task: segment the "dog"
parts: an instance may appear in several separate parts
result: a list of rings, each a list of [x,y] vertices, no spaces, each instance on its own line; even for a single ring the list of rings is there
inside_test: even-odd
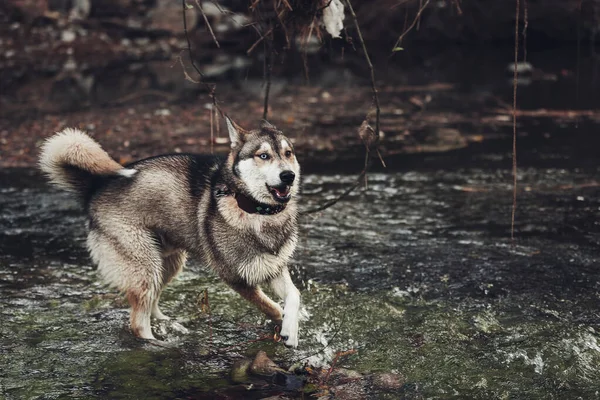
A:
[[[280,336],[287,347],[298,347],[300,292],[293,284],[287,265],[294,252],[297,242],[297,216],[300,169],[291,141],[273,125],[264,120],[258,129],[245,130],[225,116],[231,147],[227,157],[186,154],[158,155],[122,166],[110,157],[97,142],[80,130],[67,128],[47,139],[41,147],[39,166],[54,185],[77,194],[87,212],[89,229],[87,244],[91,257],[104,280],[124,293],[131,307],[130,326],[134,336],[155,341],[151,328],[151,319],[168,320],[159,307],[159,298],[164,288],[184,267],[188,254],[211,268],[221,279],[275,322],[281,325]],[[283,308],[260,289],[266,284],[285,302]]]

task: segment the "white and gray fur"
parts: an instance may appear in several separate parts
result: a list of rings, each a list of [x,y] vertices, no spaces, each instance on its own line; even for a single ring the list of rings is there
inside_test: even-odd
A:
[[[226,158],[196,155],[164,155],[141,160],[124,167],[117,163],[92,139],[81,131],[68,128],[48,139],[42,147],[39,164],[55,185],[79,195],[89,216],[89,232],[87,243],[91,256],[104,280],[125,293],[131,307],[130,325],[133,333],[140,338],[154,339],[150,323],[151,318],[170,319],[161,312],[158,303],[162,290],[182,270],[188,254],[208,265],[231,287],[254,304],[270,318],[282,325],[280,334],[287,346],[297,347],[300,294],[291,279],[287,265],[295,249],[297,240],[297,195],[299,186],[300,170],[292,144],[280,131],[266,121],[257,130],[245,131],[226,118],[232,149]],[[269,206],[279,206],[283,210],[272,215],[246,212],[238,204],[238,195]],[[283,189],[289,199],[276,198],[270,188],[282,186],[282,171],[290,175],[292,182]],[[265,284],[285,301],[283,309],[260,290]]]

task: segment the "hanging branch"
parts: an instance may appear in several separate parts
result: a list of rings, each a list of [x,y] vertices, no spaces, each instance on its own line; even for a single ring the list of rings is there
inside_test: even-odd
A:
[[[334,205],[341,200],[346,197],[360,185],[367,173],[367,169],[365,167],[361,172],[354,183],[345,190],[342,194],[335,198],[325,203],[320,206],[304,211],[299,214],[304,215],[315,213],[322,211]]]
[[[356,15],[349,0],[344,0],[350,11],[355,27],[357,31],[359,40],[363,50],[365,60],[370,70],[371,86],[376,112],[375,129],[373,130],[373,140],[363,138],[365,141],[366,149],[365,162],[364,167],[354,183],[349,187],[340,195],[336,198],[329,201],[318,207],[301,212],[300,215],[306,215],[324,210],[334,205],[341,200],[346,197],[359,186],[366,177],[370,164],[370,155],[373,149],[377,152],[384,168],[385,164],[379,153],[378,146],[380,135],[380,105],[376,87],[374,69],[368,53]]]
[[[417,13],[413,21],[409,27],[401,34],[394,45],[393,49],[395,49],[401,44],[403,39],[417,24],[420,20],[421,15],[423,12],[427,7],[430,1],[431,0],[427,0],[420,8]]]
[[[220,45],[215,35],[211,25],[209,22],[201,4],[200,4],[199,0],[195,0],[196,3],[201,13],[207,27],[218,49],[219,47],[220,49]]]
[[[272,68],[273,58],[273,38],[271,33],[271,36],[265,40],[264,71],[264,78],[266,82],[264,99],[263,114],[263,120],[267,120],[268,115],[269,103],[269,97],[271,85]],[[272,33],[272,28],[270,30]]]
[[[376,87],[374,69],[368,53],[366,45],[363,38],[362,33],[360,29],[356,15],[351,5],[350,0],[345,0],[348,7],[352,16],[355,27],[357,31],[358,35],[363,51],[365,59],[370,71],[371,87],[375,104],[376,110],[375,132],[374,132],[376,140],[380,139],[379,138],[380,128],[380,107],[379,100]]]
[[[272,26],[264,35],[260,35],[259,39],[255,42],[253,44],[247,51],[247,54],[250,55],[255,48],[269,35],[273,32],[274,28]]]
[[[511,240],[514,245],[514,236],[515,216],[517,204],[517,158],[516,151],[517,129],[516,121],[517,115],[517,95],[518,63],[519,27],[520,0],[516,0],[515,31],[514,67],[513,86],[513,136],[512,159],[513,189],[513,200],[511,218]]]
[[[216,88],[216,84],[210,84],[205,81],[205,76],[200,70],[195,63],[195,59],[191,45],[187,27],[186,13],[187,7],[186,0],[182,0],[182,13],[184,32],[187,44],[187,48],[189,57],[191,64],[201,79],[197,82],[205,86],[209,92],[209,96],[212,98],[213,105],[219,112],[223,117],[224,114],[218,105],[215,92]],[[180,60],[182,65],[183,67],[183,62],[184,61]],[[187,77],[187,72],[185,72],[185,66],[184,71]]]

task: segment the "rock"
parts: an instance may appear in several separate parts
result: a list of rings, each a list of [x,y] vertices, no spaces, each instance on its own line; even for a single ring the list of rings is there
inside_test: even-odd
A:
[[[373,375],[373,384],[376,388],[381,390],[388,391],[397,390],[401,388],[405,381],[405,377],[400,374],[394,373],[380,373]]]
[[[257,354],[250,367],[250,371],[254,374],[264,376],[271,376],[278,372],[282,372],[285,373],[286,371],[279,367],[269,358],[265,352],[261,350]]]
[[[363,375],[357,371],[344,368],[335,368],[333,372],[332,371],[332,375],[339,378],[350,379],[360,379],[364,376]]]
[[[253,361],[249,359],[243,359],[235,362],[232,367],[231,374],[231,378],[233,382],[238,383],[243,383],[248,381],[249,379],[248,375],[248,371]]]

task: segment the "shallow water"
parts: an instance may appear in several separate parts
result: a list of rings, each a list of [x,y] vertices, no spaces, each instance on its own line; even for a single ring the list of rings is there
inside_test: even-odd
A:
[[[302,218],[299,247],[292,263],[293,278],[302,292],[304,313],[299,349],[291,350],[269,340],[256,341],[274,330],[257,311],[194,260],[162,296],[162,310],[191,331],[185,335],[165,323],[152,328],[169,346],[158,346],[134,339],[129,331],[127,304],[120,295],[100,284],[85,248],[85,218],[80,207],[69,195],[52,189],[31,169],[4,169],[0,173],[0,399],[126,398],[165,399],[259,398],[280,394],[301,399],[303,393],[293,386],[258,379],[251,385],[233,383],[229,373],[234,362],[264,349],[283,368],[301,361],[313,367],[330,365],[337,352],[357,348],[357,353],[340,359],[337,365],[363,373],[393,372],[403,376],[401,388],[390,392],[369,383],[352,387],[345,398],[423,398],[532,399],[597,398],[600,394],[599,292],[598,250],[600,243],[600,169],[597,159],[597,119],[519,119],[519,189],[515,247],[510,243],[510,216],[512,196],[510,124],[483,124],[477,114],[497,105],[481,104],[478,92],[499,94],[508,103],[512,92],[502,69],[479,68],[478,55],[470,68],[456,62],[457,75],[469,75],[454,93],[434,95],[432,115],[443,117],[448,110],[474,118],[442,123],[467,135],[482,135],[483,141],[470,142],[466,147],[434,154],[386,155],[387,169],[369,175],[368,191],[357,192],[328,210]],[[363,154],[356,153],[339,162],[313,157],[306,160],[302,207],[308,209],[336,196],[355,178],[347,173],[361,168]],[[597,82],[586,79],[583,70],[581,82],[593,82],[576,88],[571,80],[537,81],[519,88],[521,108],[541,108],[596,108]],[[387,122],[388,139],[406,127],[407,121]],[[412,126],[413,136],[437,128],[426,120],[423,127]],[[382,92],[382,103],[389,109],[397,94]],[[206,290],[210,303],[210,313],[200,304]],[[426,74],[410,84],[428,83],[433,79]],[[357,114],[346,122],[355,129]],[[321,136],[340,128],[337,123]]]
[[[511,179],[508,171],[485,162],[475,162],[473,167],[438,168],[438,164],[369,176],[368,191],[358,192],[324,212],[303,217],[299,247],[291,267],[294,280],[301,289],[306,319],[301,325],[300,347],[294,351],[271,341],[253,341],[273,331],[258,312],[194,261],[163,295],[162,309],[191,331],[183,335],[166,324],[152,327],[171,347],[161,347],[135,340],[129,332],[126,301],[99,283],[85,249],[85,219],[78,204],[69,195],[49,188],[33,170],[3,170],[0,180],[0,397],[13,399],[106,398],[260,398],[286,391],[285,387],[270,385],[245,386],[232,383],[228,374],[234,361],[263,349],[280,365],[287,367],[301,360],[313,366],[329,365],[336,352],[356,348],[358,353],[341,359],[339,365],[366,374],[379,371],[400,373],[406,380],[401,389],[390,394],[363,387],[368,398],[593,398],[600,393],[599,293],[598,248],[600,241],[598,167],[585,164],[563,168],[522,168],[514,248],[510,242]],[[346,175],[310,175],[304,178],[303,206],[309,208],[337,195],[354,177]],[[202,312],[199,301],[207,289],[212,312]],[[285,395],[301,398],[301,392],[292,390]]]

